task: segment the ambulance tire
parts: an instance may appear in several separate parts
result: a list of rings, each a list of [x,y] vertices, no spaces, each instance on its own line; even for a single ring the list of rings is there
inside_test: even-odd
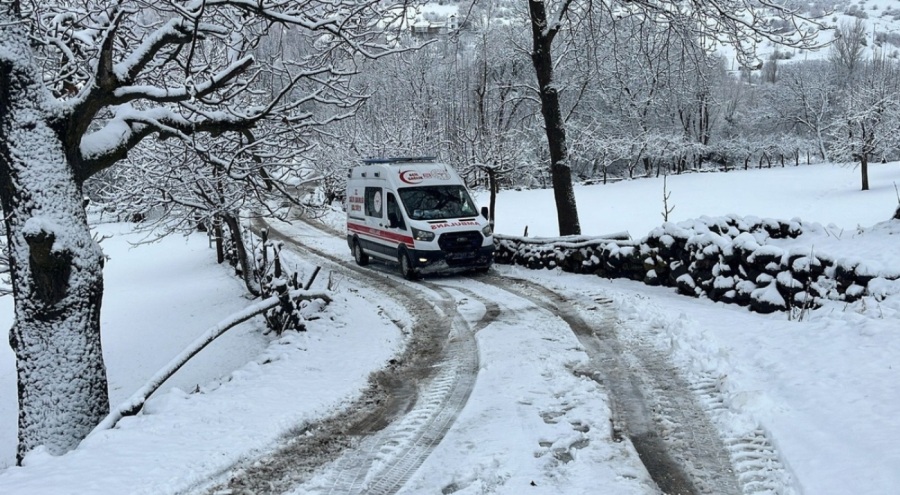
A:
[[[357,238],[354,238],[352,246],[352,253],[355,261],[357,265],[362,266],[368,265],[369,261],[369,256],[362,249]]]
[[[400,272],[403,277],[407,280],[413,281],[417,279],[418,275],[417,271],[413,268],[411,260],[408,253],[405,249],[400,249],[398,257],[398,261],[400,268]]]

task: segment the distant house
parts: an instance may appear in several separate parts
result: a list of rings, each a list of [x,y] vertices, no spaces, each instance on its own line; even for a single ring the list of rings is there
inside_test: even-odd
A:
[[[412,33],[419,35],[442,35],[451,33],[458,28],[457,20],[455,15],[451,15],[444,21],[433,21],[419,20],[412,25]]]
[[[445,35],[449,34],[455,31],[459,28],[457,7],[453,5],[424,4],[415,14],[415,18],[410,23],[412,34],[425,37]]]
[[[388,25],[388,28],[400,32],[408,32],[417,37],[430,37],[448,35],[460,29],[458,8],[456,4],[427,3],[417,7],[402,8]]]

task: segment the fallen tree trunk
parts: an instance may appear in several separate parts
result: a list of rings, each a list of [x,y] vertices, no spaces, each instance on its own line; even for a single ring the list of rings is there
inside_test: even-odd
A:
[[[123,417],[135,415],[140,411],[148,398],[185,364],[209,344],[230,329],[247,320],[279,305],[280,301],[278,294],[258,302],[228,317],[206,331],[163,368],[156,373],[148,382],[128,399],[117,407],[93,429],[88,436],[93,435],[97,432],[113,428]],[[302,300],[323,299],[327,302],[331,302],[330,296],[323,292],[312,292],[297,289],[289,292],[289,297],[293,300]]]

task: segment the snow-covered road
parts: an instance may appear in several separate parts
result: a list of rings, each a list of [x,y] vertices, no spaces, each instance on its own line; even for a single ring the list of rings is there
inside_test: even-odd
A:
[[[411,344],[389,376],[373,387],[372,397],[405,397],[390,407],[373,407],[370,416],[354,417],[373,428],[356,428],[347,419],[331,420],[317,431],[315,443],[328,445],[331,455],[312,455],[323,463],[319,466],[293,466],[298,450],[285,449],[248,462],[227,475],[230,483],[213,487],[209,493],[225,493],[236,488],[275,493],[517,493],[526,488],[535,493],[583,493],[593,486],[606,486],[610,493],[794,493],[777,454],[764,433],[734,438],[719,433],[709,415],[727,413],[713,383],[688,383],[653,345],[619,338],[615,311],[600,290],[592,294],[547,288],[533,282],[496,275],[478,276],[430,277],[414,283],[401,279],[390,265],[353,266],[344,238],[332,231],[301,222],[273,225],[271,235],[306,257],[314,256],[332,272],[341,274],[376,298],[394,298],[415,316]],[[309,450],[308,433],[298,436]],[[291,480],[286,484],[272,485],[273,480]],[[263,471],[246,467],[264,465]],[[270,467],[280,465],[277,475]]]

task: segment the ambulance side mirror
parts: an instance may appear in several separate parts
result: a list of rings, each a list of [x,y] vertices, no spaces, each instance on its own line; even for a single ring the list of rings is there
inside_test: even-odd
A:
[[[489,209],[487,206],[483,206],[481,209],[481,214],[485,219],[489,219]]]

